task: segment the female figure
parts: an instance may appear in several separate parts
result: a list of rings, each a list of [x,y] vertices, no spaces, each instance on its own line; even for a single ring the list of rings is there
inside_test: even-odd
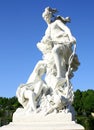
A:
[[[47,55],[47,48],[51,47],[50,48],[50,52],[53,57],[56,68],[56,69],[57,74],[55,75],[59,78],[62,77],[64,78],[65,76],[65,72],[66,74],[67,69],[66,65],[68,65],[68,60],[70,56],[72,53],[72,45],[76,43],[76,40],[72,35],[70,30],[66,25],[67,22],[70,22],[70,18],[68,17],[64,18],[60,16],[56,16],[55,18],[54,13],[58,12],[57,11],[56,9],[53,9],[49,7],[47,7],[43,13],[43,15],[42,15],[48,26],[47,31],[46,29],[45,35],[41,41],[39,45],[39,42],[37,45],[39,49],[43,52],[45,58],[45,52]],[[44,51],[42,47],[42,45],[44,47]]]
[[[35,67],[34,71],[32,72],[26,84],[23,84],[18,87],[16,94],[18,98],[18,100],[22,105],[24,108],[26,112],[36,111],[38,106],[41,104],[38,104],[41,96],[42,96],[42,91],[46,91],[47,87],[46,83],[42,80],[42,77],[45,72],[45,67],[46,67],[44,63],[41,61],[39,61]]]

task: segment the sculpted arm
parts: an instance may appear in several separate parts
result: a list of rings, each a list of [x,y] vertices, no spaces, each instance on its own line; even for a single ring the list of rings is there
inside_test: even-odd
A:
[[[63,31],[68,35],[70,42],[71,43],[76,43],[76,39],[72,36],[72,34],[70,30],[64,23],[59,20],[57,20],[57,23],[58,25],[61,29]]]

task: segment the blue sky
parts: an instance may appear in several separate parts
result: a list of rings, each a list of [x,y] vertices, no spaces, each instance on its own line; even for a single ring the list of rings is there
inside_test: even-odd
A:
[[[39,60],[42,59],[42,55],[40,51],[37,49],[36,44],[40,41],[43,36],[47,26],[42,17],[42,13],[47,6],[58,9],[58,14],[64,17],[69,16],[71,17],[71,23],[67,24],[68,26],[71,30],[73,35],[76,37],[77,41],[77,53],[81,64],[79,67],[78,71],[73,74],[75,75],[72,81],[74,88],[74,90],[79,89],[83,91],[89,89],[94,89],[94,39],[93,41],[94,35],[94,0],[0,0],[0,96],[6,97],[10,97],[15,96],[17,87],[22,83],[25,83],[27,80],[34,67]]]

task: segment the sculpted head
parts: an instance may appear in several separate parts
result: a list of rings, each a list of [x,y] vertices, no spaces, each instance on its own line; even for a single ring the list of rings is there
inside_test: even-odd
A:
[[[44,12],[43,12],[42,16],[47,23],[48,24],[52,23],[51,22],[51,18],[53,17],[53,14],[57,12],[57,10],[49,7],[46,7]]]

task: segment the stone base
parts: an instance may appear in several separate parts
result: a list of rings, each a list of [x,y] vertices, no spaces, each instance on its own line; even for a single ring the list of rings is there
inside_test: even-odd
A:
[[[11,123],[8,125],[1,127],[0,130],[84,130],[84,129],[81,125],[77,124],[74,122],[65,122],[67,123],[63,122],[64,123],[60,122],[53,122],[49,123],[51,122],[47,122],[43,123],[45,122],[37,123],[38,122],[34,123],[26,123],[22,124],[20,123],[14,124],[16,123]]]
[[[13,122],[16,123],[20,123],[25,122],[26,123],[39,122],[39,123],[42,122],[55,122],[53,121],[58,122],[68,122],[72,121],[72,114],[70,112],[66,113],[64,111],[59,113],[55,113],[55,112],[49,114],[45,116],[45,114],[43,113],[33,113],[35,112],[31,113],[23,113],[25,112],[21,110],[23,109],[18,109],[13,115]]]
[[[43,114],[33,114],[35,113],[29,114],[23,114],[21,113],[17,114],[17,112],[13,114],[13,122],[12,122],[8,125],[1,127],[0,130],[84,130],[84,128],[80,125],[76,123],[73,121],[72,120],[72,114],[70,113],[63,113],[65,112],[57,113],[53,113],[46,116],[43,116]]]

